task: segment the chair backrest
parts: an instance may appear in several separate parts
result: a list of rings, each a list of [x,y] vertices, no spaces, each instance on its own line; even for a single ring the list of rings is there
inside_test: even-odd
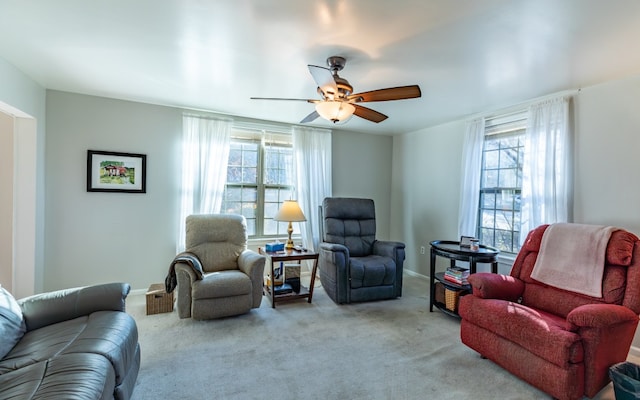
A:
[[[373,200],[369,199],[353,198],[325,198],[322,205],[323,225],[323,241],[330,243],[340,244],[346,246],[349,250],[350,256],[357,257],[366,256],[372,254],[376,231],[375,210],[375,206]]]
[[[208,214],[204,215],[191,215],[186,218],[186,251],[197,255],[205,272],[213,272],[238,268],[238,257],[247,247],[247,233],[246,220],[242,215],[230,214]]]
[[[602,286],[603,298],[592,297],[552,287],[536,281],[530,276],[535,265],[542,240],[542,236],[549,225],[543,225],[530,232],[513,265],[511,275],[524,281],[525,287],[522,300],[523,304],[561,316],[566,317],[570,311],[581,305],[602,303],[623,305],[640,315],[640,242],[637,236],[625,230],[617,230],[612,233],[607,246]]]

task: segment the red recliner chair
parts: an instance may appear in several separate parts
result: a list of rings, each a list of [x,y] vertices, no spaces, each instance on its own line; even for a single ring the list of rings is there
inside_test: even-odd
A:
[[[607,245],[602,284],[602,299],[556,288],[539,282],[530,277],[537,259],[543,235],[549,225],[543,225],[531,231],[515,261],[510,275],[483,273],[472,274],[469,279],[473,293],[462,297],[458,306],[461,319],[461,339],[463,343],[522,379],[557,399],[570,400],[594,396],[609,383],[608,368],[614,364],[626,360],[639,319],[640,309],[640,242],[637,236],[622,229],[612,232]]]

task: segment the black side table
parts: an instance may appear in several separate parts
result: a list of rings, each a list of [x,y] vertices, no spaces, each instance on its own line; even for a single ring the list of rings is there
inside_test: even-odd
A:
[[[436,280],[440,282],[448,288],[458,291],[467,291],[471,289],[469,285],[460,285],[447,281],[443,277],[444,273],[436,274],[435,270],[436,266],[436,256],[444,257],[450,260],[451,266],[455,266],[456,261],[462,261],[469,262],[470,273],[476,273],[476,263],[491,263],[491,273],[497,273],[497,257],[499,250],[490,246],[480,245],[479,250],[473,251],[466,247],[461,247],[459,241],[451,241],[437,240],[431,242],[430,259],[430,312],[433,312],[433,306],[449,314],[457,315],[441,305],[435,302],[435,284]]]

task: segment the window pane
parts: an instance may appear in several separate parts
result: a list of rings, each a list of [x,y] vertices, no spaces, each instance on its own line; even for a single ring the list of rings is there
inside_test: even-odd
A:
[[[226,201],[230,201],[228,202],[236,201],[240,201],[241,199],[242,189],[238,187],[227,187],[225,191],[224,199],[225,197]]]
[[[515,169],[501,169],[499,174],[499,178],[498,187],[506,188],[507,187],[511,188],[516,187],[517,181],[517,177],[518,171]]]
[[[500,155],[499,168],[512,168],[517,167],[518,163],[518,150],[513,148],[507,148],[500,151]]]
[[[255,219],[246,219],[247,225],[247,232],[248,236],[255,236],[256,234],[256,228]]]
[[[495,219],[494,215],[495,215],[494,211],[492,210],[489,211],[483,210],[481,212],[481,221],[480,226],[483,228],[492,228],[494,227]]]
[[[278,202],[279,200],[279,196],[278,198],[279,193],[279,189],[269,188],[265,188],[265,203],[268,202]]]
[[[514,190],[502,190],[497,198],[495,208],[505,210],[512,210],[514,207],[515,199],[516,195]]]
[[[517,252],[519,243],[520,203],[520,195],[522,180],[523,141],[526,121],[522,116],[515,119],[508,117],[499,117],[503,119],[504,123],[495,123],[485,128],[486,133],[483,151],[479,210],[478,219],[478,237],[482,244],[496,247],[503,251],[513,253]]]
[[[250,183],[252,184],[257,182],[257,168],[242,168],[242,182],[245,183]]]
[[[495,194],[493,193],[481,193],[481,197],[480,200],[481,204],[481,208],[485,208],[492,209],[496,207]]]
[[[244,216],[248,219],[255,219],[256,213],[256,208],[254,203],[243,203],[241,212],[243,216]]]
[[[226,213],[241,214],[242,203],[238,202],[225,202],[227,203],[223,203],[222,210],[223,213]]]
[[[490,246],[495,246],[495,244],[493,236],[494,231],[493,229],[489,229],[483,228],[484,229],[480,229],[480,232],[479,239],[482,244]]]
[[[290,147],[268,145],[265,150],[265,166],[266,164],[264,183],[269,184],[287,185],[291,181],[290,172],[292,169],[292,148]]]
[[[484,154],[485,159],[484,164],[484,168],[487,169],[494,169],[499,167],[499,156],[500,152],[498,151],[486,151]]]
[[[257,167],[258,163],[258,158],[257,145],[255,146],[251,146],[251,148],[246,151],[243,152],[243,156],[242,165],[246,167]]]
[[[496,230],[496,236],[495,245],[500,251],[507,252],[513,252],[513,247],[512,232],[503,230]]]
[[[498,185],[498,170],[486,170],[483,172],[483,176],[482,187],[485,188],[490,188],[497,187]]]
[[[265,222],[264,227],[264,231],[265,235],[275,235],[279,232],[277,230],[278,226],[278,222],[273,220],[274,219],[266,219]],[[286,231],[286,227],[284,231],[285,233]]]
[[[249,202],[255,205],[255,204],[257,200],[257,190],[258,189],[254,188],[243,187],[242,190],[242,201],[245,202]]]
[[[227,171],[227,183],[241,183],[242,181],[242,168],[240,167],[236,167],[228,166]]]

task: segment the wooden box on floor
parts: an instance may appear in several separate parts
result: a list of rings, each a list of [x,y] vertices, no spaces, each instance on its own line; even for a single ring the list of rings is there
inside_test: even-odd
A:
[[[151,284],[146,294],[146,314],[148,315],[162,313],[172,312],[173,308],[174,298],[173,293],[166,293],[164,284]]]

